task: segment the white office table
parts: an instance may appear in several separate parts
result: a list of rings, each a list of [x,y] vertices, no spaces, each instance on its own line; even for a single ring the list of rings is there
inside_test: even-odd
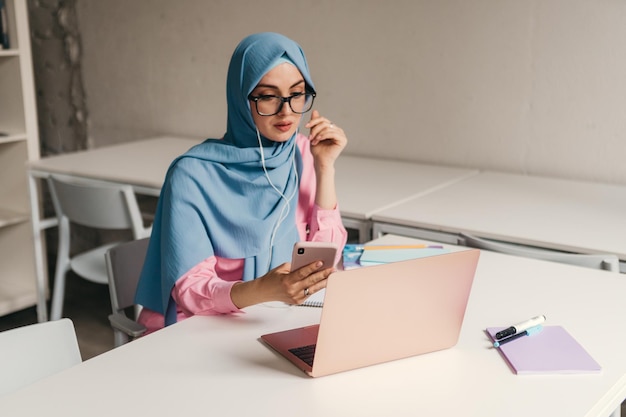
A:
[[[107,181],[125,184],[131,184],[138,193],[158,196],[168,167],[173,160],[193,146],[202,141],[198,139],[171,137],[159,137],[136,141],[44,158],[33,162],[29,166],[30,175],[40,178],[44,178],[51,174],[61,174]]]
[[[46,298],[46,277],[42,241],[42,232],[46,229],[57,225],[56,217],[45,219],[41,217],[38,182],[52,174],[61,174],[132,185],[137,193],[147,195],[158,196],[168,167],[173,160],[194,145],[200,143],[199,139],[165,137],[149,139],[45,158],[32,162],[28,167],[29,187],[36,266],[38,321],[47,321]]]
[[[371,217],[376,213],[416,197],[422,196],[477,174],[477,170],[423,164],[380,159],[347,155],[341,155],[336,162],[336,185],[341,215],[345,226],[359,231],[359,240],[363,242],[371,239]]]
[[[461,231],[481,237],[556,250],[578,253],[609,253],[617,255],[622,261],[626,260],[626,187],[614,185],[491,172],[481,173],[419,197],[373,214],[372,218],[375,235],[386,232],[426,238],[434,238],[428,231],[456,234]]]
[[[89,360],[77,366],[0,399],[1,414],[14,417],[40,415],[69,417],[74,416],[150,415],[155,416],[189,415],[322,416],[466,416],[606,417],[619,407],[626,394],[626,339],[619,337],[626,311],[623,295],[626,291],[626,281],[618,274],[561,264],[482,252],[459,343],[451,349],[315,379],[309,378],[258,340],[260,334],[318,322],[321,309],[310,307],[281,308],[261,306],[247,308],[245,314],[233,316],[194,317]],[[601,374],[515,376],[489,342],[482,330],[489,326],[505,326],[544,313],[548,324],[563,325],[603,367]]]

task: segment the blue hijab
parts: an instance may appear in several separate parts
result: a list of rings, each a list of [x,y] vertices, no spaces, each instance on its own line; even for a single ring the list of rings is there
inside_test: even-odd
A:
[[[193,267],[210,256],[244,260],[243,281],[251,280],[263,275],[290,258],[292,246],[298,239],[295,217],[298,195],[298,179],[301,168],[301,155],[296,145],[295,134],[287,142],[279,143],[261,137],[267,177],[264,172],[256,127],[252,117],[248,96],[264,75],[278,63],[287,60],[299,69],[309,89],[314,90],[304,53],[297,43],[277,33],[259,33],[244,38],[234,51],[228,70],[227,89],[228,121],[224,139],[208,139],[174,160],[168,170],[157,206],[150,242],[136,294],[136,302],[151,310],[164,314],[166,326],[176,321],[176,310],[171,291],[176,281]],[[273,188],[272,184],[286,197],[294,196],[288,204]]]

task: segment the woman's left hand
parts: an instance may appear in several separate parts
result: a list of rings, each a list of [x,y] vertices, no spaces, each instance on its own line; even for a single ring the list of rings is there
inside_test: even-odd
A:
[[[339,155],[347,144],[347,138],[343,130],[339,127],[335,125],[329,120],[321,116],[317,110],[313,110],[310,121],[304,126],[310,129],[309,139],[311,144],[311,151],[315,161],[318,166],[332,166]]]

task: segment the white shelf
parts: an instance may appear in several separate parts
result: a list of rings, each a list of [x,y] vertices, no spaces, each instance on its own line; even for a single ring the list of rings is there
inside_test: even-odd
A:
[[[30,217],[28,213],[23,213],[17,212],[10,210],[6,210],[0,207],[0,228],[9,226],[30,221]]]
[[[30,35],[26,0],[5,0],[6,4],[11,49],[0,50],[0,123],[0,132],[8,134],[0,137],[0,165],[2,172],[0,179],[0,316],[32,306],[37,303],[37,295],[35,265],[35,249],[31,219],[26,168],[28,162],[39,159],[39,143],[35,95],[30,43]]]
[[[15,49],[9,49],[5,50],[0,50],[0,57],[5,56],[17,56],[19,55],[19,51]]]
[[[17,282],[9,286],[8,287],[5,281],[1,287],[0,285],[0,317],[32,306],[36,303],[36,295],[34,291],[35,289],[29,283]]]
[[[8,133],[8,135],[6,136],[0,136],[0,144],[4,143],[8,143],[28,140],[27,134],[23,133],[15,134],[5,130],[0,129],[0,132]]]

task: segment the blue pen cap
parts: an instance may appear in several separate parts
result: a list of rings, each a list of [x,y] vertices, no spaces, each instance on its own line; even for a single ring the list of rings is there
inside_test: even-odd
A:
[[[526,330],[527,335],[530,336],[531,336],[540,332],[543,330],[543,325],[540,324],[532,327]]]

